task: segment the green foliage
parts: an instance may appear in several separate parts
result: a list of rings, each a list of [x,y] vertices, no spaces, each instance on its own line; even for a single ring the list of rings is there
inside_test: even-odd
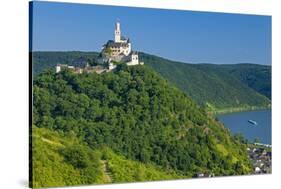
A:
[[[144,62],[169,81],[174,84],[199,104],[210,110],[224,109],[229,108],[249,109],[252,107],[258,107],[267,108],[271,103],[269,99],[271,92],[271,66],[267,66],[251,64],[218,65],[214,64],[189,64],[172,61],[162,58],[144,53],[140,53],[140,57]]]
[[[32,148],[33,152],[32,161],[32,188],[67,186],[90,184],[108,183],[115,182],[125,182],[170,179],[183,178],[183,176],[178,175],[172,171],[166,171],[152,164],[143,164],[136,161],[128,160],[124,157],[116,154],[109,149],[104,147],[100,149],[91,149],[78,140],[76,136],[72,134],[64,135],[44,128],[40,128],[33,126],[32,130],[33,144]]]
[[[222,65],[223,69],[227,70],[230,74],[234,76],[249,87],[271,99],[271,66],[262,65],[248,64],[239,64],[237,65]]]
[[[247,144],[248,142],[249,141],[245,138],[244,137],[241,133],[238,133],[233,136],[235,140],[239,141],[240,143]]]
[[[127,160],[124,156],[116,155],[113,151],[108,148],[104,148],[102,151],[105,164],[106,168],[111,176],[112,181],[115,182],[125,182],[144,181],[163,180],[172,179],[185,178],[185,177],[177,174],[172,170],[165,170],[152,164],[145,164],[141,163],[138,161]]]
[[[248,109],[265,108],[269,107],[271,103],[269,99],[271,99],[271,66],[258,65],[254,64],[240,64],[226,65],[204,64],[189,64],[172,61],[155,56],[143,53],[139,53],[142,60],[147,65],[151,67],[163,77],[183,91],[200,105],[207,109],[209,111],[215,112],[219,110],[220,112],[233,111],[239,111]],[[82,62],[88,59],[93,60],[89,62],[95,62],[95,60],[98,56],[98,53],[90,52],[33,52],[33,60],[34,76],[46,69],[54,69],[55,65],[59,63],[78,65]]]
[[[72,165],[76,168],[82,169],[88,167],[89,163],[90,165],[90,160],[88,158],[87,151],[86,153],[85,149],[81,147],[83,146],[75,145],[77,146],[72,146],[66,149],[63,149],[61,152],[64,157],[66,162],[71,164]]]
[[[66,70],[57,74],[49,71],[43,73],[34,78],[33,98],[34,124],[39,127],[50,129],[66,135],[73,135],[83,142],[83,146],[90,147],[90,149],[74,145],[60,151],[60,156],[66,164],[79,172],[84,177],[92,173],[88,171],[91,166],[91,157],[89,151],[108,146],[115,153],[122,158],[117,160],[122,162],[124,158],[138,163],[127,163],[129,167],[140,167],[137,172],[133,171],[130,176],[124,176],[128,170],[120,165],[116,170],[111,164],[107,165],[113,174],[113,181],[117,182],[159,179],[163,175],[149,176],[144,175],[155,175],[149,171],[149,165],[160,167],[165,173],[171,170],[182,177],[190,177],[199,172],[209,172],[218,175],[245,174],[249,172],[249,164],[244,145],[232,138],[227,130],[212,118],[207,115],[204,109],[198,107],[188,96],[172,85],[146,66],[137,66],[129,67],[119,64],[116,71],[102,74],[75,74]],[[139,162],[148,165],[148,171],[143,171],[144,167]],[[93,183],[88,181],[82,181],[88,183]],[[236,164],[239,159],[239,166]]]
[[[97,63],[96,58],[91,58],[93,59],[89,58],[88,58],[86,62],[87,63],[91,66],[97,66],[98,65],[98,61]]]
[[[111,48],[107,47],[104,52],[109,55],[111,55],[112,51]]]
[[[103,174],[101,170],[101,163],[96,160],[100,157],[86,146],[80,145],[77,140],[76,137],[70,134],[66,136],[50,130],[42,128],[40,129],[34,126],[32,129],[32,182],[31,187],[35,188],[79,185],[93,183],[104,183]],[[79,148],[77,150],[76,148],[79,144]],[[72,145],[76,146],[74,148]]]
[[[42,72],[48,69],[50,69],[54,70],[56,65],[59,64],[68,64],[78,66],[84,65],[88,62],[91,65],[95,65],[96,63],[95,61],[99,54],[100,53],[90,52],[73,51],[65,52],[42,52],[38,51],[40,52],[32,52],[32,56],[33,72],[34,75],[37,75]]]

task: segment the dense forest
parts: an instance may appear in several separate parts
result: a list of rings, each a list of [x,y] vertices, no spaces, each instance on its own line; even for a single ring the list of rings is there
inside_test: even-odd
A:
[[[199,105],[206,108],[211,111],[231,111],[260,108],[266,108],[270,107],[271,101],[271,66],[258,65],[254,64],[239,64],[227,65],[205,64],[190,64],[177,62],[144,53],[140,53],[140,59],[145,62],[145,64],[161,75],[161,76],[180,89],[194,100]],[[54,69],[55,65],[59,63],[64,63],[74,65],[84,65],[88,62],[93,62],[98,55],[98,53],[88,52],[34,52],[33,57],[34,75],[37,75],[46,69]]]
[[[271,66],[258,65],[254,64],[237,64],[227,65],[205,64],[189,64],[172,61],[155,56],[142,53],[141,56],[144,62],[169,81],[174,84],[188,95],[200,105],[209,107],[214,110],[229,110],[237,108],[243,109],[260,108],[268,108],[271,104],[270,100],[271,88]]]
[[[234,76],[251,88],[271,99],[271,66],[262,65],[246,64],[239,64],[234,66],[232,65],[222,65],[221,67],[226,70],[232,75]]]
[[[147,65],[128,67],[121,63],[115,71],[102,74],[91,73],[75,74],[70,71],[65,70],[57,74],[52,70],[46,70],[34,77],[33,88],[33,124],[32,128],[33,146],[33,175],[31,185],[35,187],[42,187],[84,184],[171,179],[195,177],[199,173],[206,173],[218,175],[235,175],[248,174],[252,169],[246,153],[246,146],[240,138],[231,136],[228,130],[207,113],[204,108],[200,107],[187,95],[162,77]]]

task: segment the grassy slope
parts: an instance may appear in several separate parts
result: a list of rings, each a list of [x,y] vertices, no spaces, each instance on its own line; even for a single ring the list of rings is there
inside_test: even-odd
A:
[[[34,188],[47,187],[70,186],[76,185],[110,183],[140,181],[148,181],[170,179],[183,178],[183,176],[177,174],[172,171],[165,171],[154,165],[150,164],[145,164],[127,159],[121,155],[117,155],[113,151],[106,147],[99,149],[90,149],[74,136],[65,136],[49,129],[41,128],[34,126],[32,127],[33,133],[32,135],[33,143],[32,151],[33,150],[32,168],[33,174],[32,181],[32,185]],[[77,168],[70,163],[66,161],[64,156],[61,151],[70,148],[74,145],[78,145],[82,148],[87,149],[90,154],[97,160],[93,163],[94,165],[83,169]]]

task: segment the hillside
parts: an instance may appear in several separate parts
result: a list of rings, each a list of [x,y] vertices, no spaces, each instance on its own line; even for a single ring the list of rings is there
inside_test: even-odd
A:
[[[139,162],[126,159],[124,156],[118,155],[108,148],[104,147],[96,149],[92,149],[78,140],[74,134],[63,135],[57,132],[46,129],[33,126],[32,130],[33,150],[33,158],[32,162],[33,168],[33,172],[32,185],[34,188],[47,187],[70,186],[75,185],[92,184],[113,183],[139,181],[148,181],[168,179],[185,178],[171,171],[165,171],[155,165],[149,164],[144,164]]]
[[[229,73],[251,88],[260,93],[264,95],[268,98],[271,99],[271,66],[260,65],[250,64],[239,64],[234,66],[232,65],[222,65],[223,69],[227,70],[228,72]]]
[[[67,64],[74,65],[76,66],[85,64],[89,59],[91,60],[97,58],[98,54],[99,53],[93,52],[85,52],[77,51],[59,52],[51,51],[53,52],[44,51],[40,51],[38,52],[33,52],[32,55],[33,61],[32,59],[33,67],[33,74],[36,75],[47,69],[52,69],[54,70],[56,65],[59,64]]]
[[[251,168],[244,144],[238,139],[230,135],[229,131],[207,114],[203,109],[198,107],[188,96],[165,80],[148,66],[140,66],[128,67],[124,65],[119,65],[116,71],[103,74],[77,74],[67,71],[63,71],[56,75],[53,71],[43,72],[34,78],[33,97],[34,102],[33,111],[33,123],[36,127],[59,133],[63,136],[71,136],[85,147],[82,152],[79,151],[80,147],[60,151],[64,155],[50,155],[50,160],[46,160],[50,167],[58,166],[60,170],[66,169],[67,173],[56,171],[54,178],[60,178],[59,183],[54,180],[52,186],[63,184],[74,185],[82,182],[86,184],[93,183],[105,183],[108,181],[102,179],[102,162],[112,160],[104,156],[100,162],[98,156],[90,156],[92,150],[109,148],[115,162],[109,163],[104,172],[113,171],[116,164],[122,164],[115,172],[122,171],[116,175],[112,172],[105,177],[113,182],[153,180],[175,178],[192,177],[200,173],[213,173],[217,176],[222,175],[238,175],[250,173]],[[35,142],[34,158],[39,159],[33,167],[37,173],[46,171],[41,162],[46,158],[44,148],[39,148],[37,154]],[[123,163],[127,163],[134,168],[139,167],[141,175],[133,176],[123,174],[130,171],[123,167]],[[66,146],[61,142],[47,138],[40,140],[53,146]],[[68,184],[65,180],[71,175],[82,175],[82,178]],[[48,181],[43,178],[37,186],[48,185]],[[54,162],[54,158],[59,159],[55,162],[69,162],[61,167]],[[54,170],[49,170],[52,176]],[[137,174],[133,171],[132,175]]]
[[[223,110],[239,108],[243,109],[252,108],[257,108],[261,107],[265,108],[269,106],[271,102],[264,94],[267,94],[271,89],[271,84],[270,80],[271,76],[271,67],[251,64],[246,69],[246,65],[237,64],[233,65],[200,64],[189,64],[172,61],[155,56],[142,53],[141,57],[144,62],[169,81],[174,84],[188,95],[199,104],[204,106],[206,105],[212,109],[217,110]],[[251,81],[243,78],[252,78]],[[256,70],[266,70],[264,71],[256,72]]]
[[[254,108],[266,108],[270,106],[271,92],[271,66],[266,66],[251,64],[218,65],[212,64],[189,64],[172,61],[159,57],[143,53],[140,53],[140,58],[149,66],[174,85],[183,91],[200,105],[207,108],[212,111],[232,111],[249,109]],[[47,69],[54,69],[55,65],[59,63],[64,63],[74,65],[86,64],[87,60],[93,61],[98,55],[98,53],[88,52],[34,52],[33,54],[34,74],[36,75]]]

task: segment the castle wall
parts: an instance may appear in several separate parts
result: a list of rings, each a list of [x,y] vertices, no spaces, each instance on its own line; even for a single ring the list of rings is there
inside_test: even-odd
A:
[[[124,53],[127,57],[131,52],[131,43],[128,43],[128,48],[126,49],[124,49]]]
[[[138,55],[136,54],[132,54],[131,56],[131,60],[128,62],[127,63],[128,66],[134,65],[138,65],[139,63]]]
[[[119,47],[110,47],[111,53],[112,56],[116,56],[123,53],[124,55],[128,56],[131,52],[131,45],[129,42],[127,45],[123,45]]]

